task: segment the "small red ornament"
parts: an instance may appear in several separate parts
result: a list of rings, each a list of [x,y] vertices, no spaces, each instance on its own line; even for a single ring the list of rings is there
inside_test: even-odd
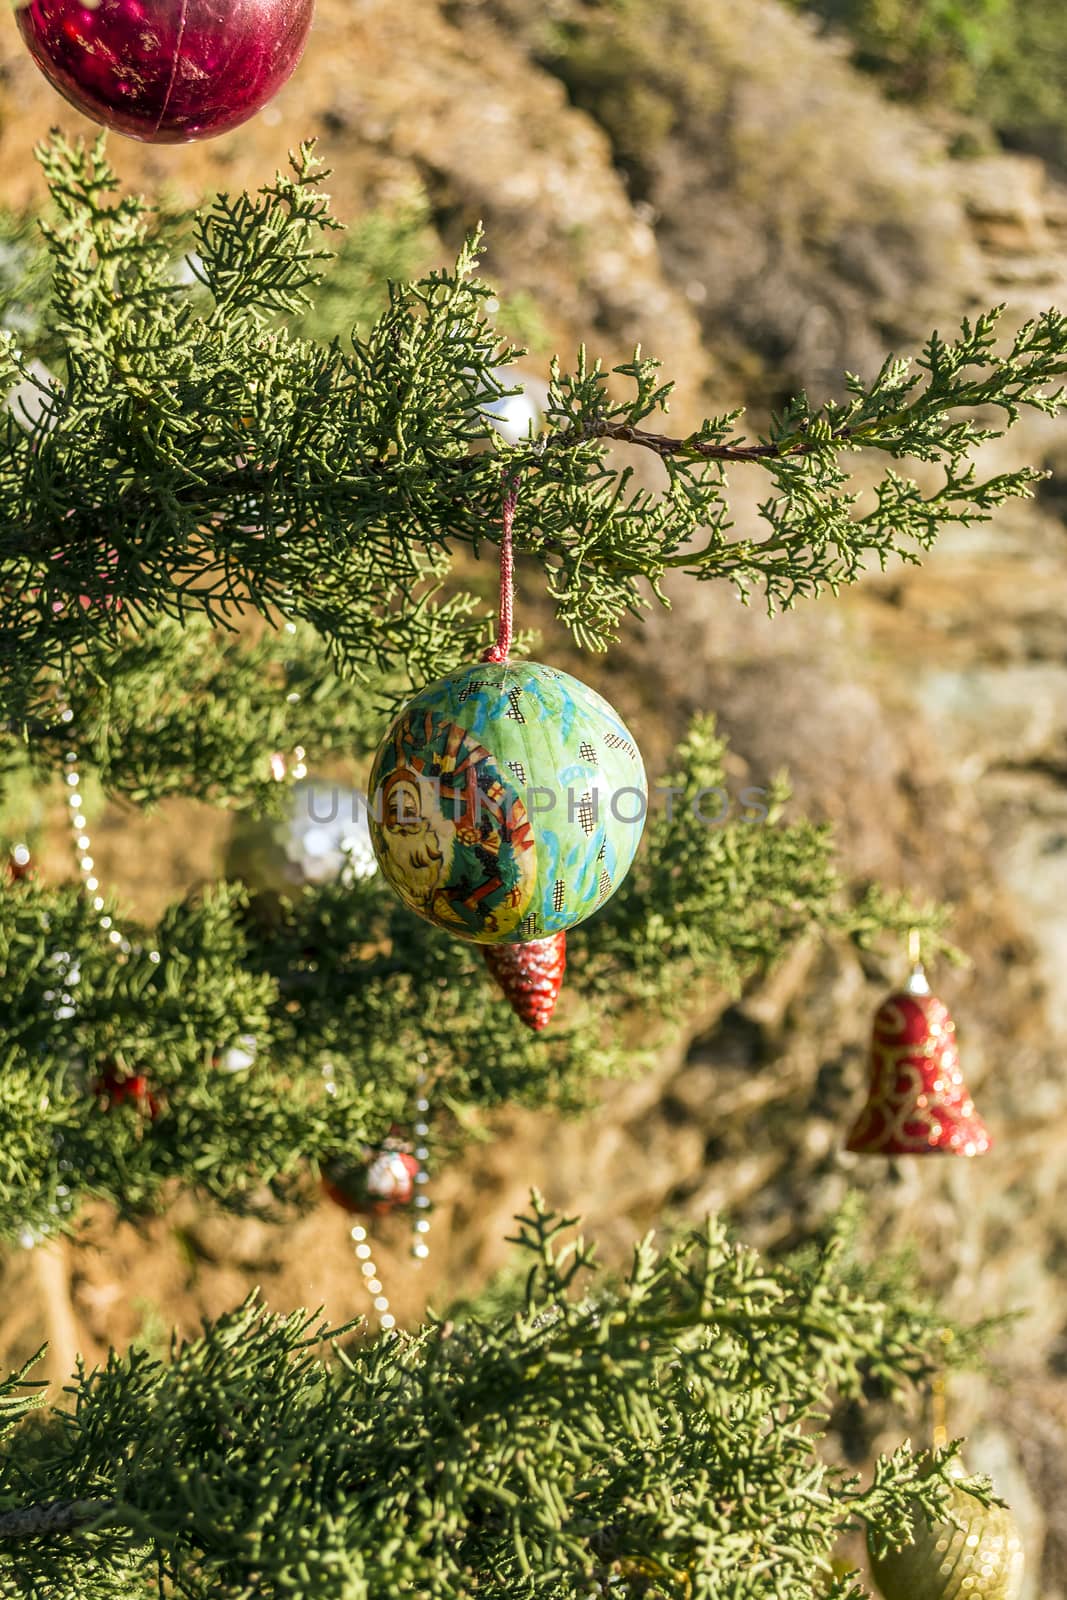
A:
[[[848,1151],[889,1156],[943,1153],[969,1157],[984,1154],[990,1147],[990,1137],[974,1106],[961,1073],[953,1019],[944,1004],[932,994],[922,968],[917,966],[906,989],[888,996],[874,1016],[871,1052],[871,1075],[868,1100],[847,1141]]]
[[[32,877],[34,872],[30,851],[25,844],[18,844],[10,848],[8,858],[7,871],[10,882],[21,882],[26,881]]]
[[[161,1109],[159,1101],[152,1092],[146,1075],[122,1076],[115,1062],[107,1062],[93,1085],[93,1092],[106,1101],[106,1109],[110,1111],[125,1103],[133,1103],[141,1114],[154,1121]]]
[[[382,1215],[411,1204],[415,1196],[417,1176],[420,1170],[419,1162],[398,1137],[391,1135],[380,1147],[366,1147],[357,1160],[336,1157],[325,1165],[321,1180],[324,1191],[336,1203],[351,1214]]]
[[[15,10],[19,28],[35,62],[55,89],[84,114],[112,129],[147,142],[178,143],[225,133],[253,116],[289,78],[302,53],[312,20],[313,0],[88,0],[27,0]]]
[[[562,931],[544,938],[520,944],[482,945],[482,952],[487,966],[517,1015],[534,1031],[541,1031],[549,1022],[561,991],[566,965],[566,932]]]

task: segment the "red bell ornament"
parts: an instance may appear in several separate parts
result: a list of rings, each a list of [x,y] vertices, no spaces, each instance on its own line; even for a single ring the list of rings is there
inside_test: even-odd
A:
[[[483,946],[482,951],[487,967],[508,1000],[515,1014],[534,1031],[541,1031],[548,1023],[555,1008],[562,985],[566,966],[566,932],[560,932],[546,938],[521,944]]]
[[[312,21],[313,0],[88,0],[31,0],[16,7],[17,23],[33,58],[53,87],[80,111],[98,123],[132,137],[152,143],[181,143],[225,133],[256,114],[287,80],[300,59]]]
[[[917,965],[905,990],[891,994],[876,1011],[873,1026],[868,1099],[847,1141],[847,1149],[855,1153],[897,1156],[939,1153],[970,1157],[983,1154],[990,1148],[991,1140],[969,1094],[961,1072],[953,1019],[944,1004],[931,993],[923,969]]]

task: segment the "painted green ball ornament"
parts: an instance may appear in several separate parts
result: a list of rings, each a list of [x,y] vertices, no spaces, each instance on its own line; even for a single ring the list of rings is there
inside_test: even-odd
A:
[[[1009,1508],[984,1505],[961,1487],[954,1487],[950,1504],[951,1519],[930,1526],[920,1512],[915,1513],[912,1544],[877,1558],[871,1548],[872,1573],[884,1600],[1020,1600],[1024,1573],[1024,1554],[1018,1528]]]
[[[641,755],[629,730],[604,698],[570,675],[539,663],[506,661],[475,663],[425,688],[402,710],[377,751],[369,787],[371,839],[382,872],[409,908],[457,937],[486,945],[545,939],[581,923],[609,899],[630,869],[647,812],[647,786]]]

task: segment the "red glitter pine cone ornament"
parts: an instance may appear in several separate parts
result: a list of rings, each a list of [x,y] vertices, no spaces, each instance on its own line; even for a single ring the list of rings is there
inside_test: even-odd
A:
[[[905,990],[890,995],[875,1013],[871,1049],[871,1076],[867,1102],[849,1137],[846,1148],[856,1153],[895,1156],[941,1153],[969,1157],[983,1154],[990,1148],[991,1140],[968,1092],[961,1072],[953,1019],[944,1004],[932,994],[922,968],[917,966]]]
[[[482,946],[482,952],[488,968],[519,1018],[534,1031],[541,1031],[549,1022],[560,994],[566,966],[566,933],[562,931],[546,938],[521,944],[505,944]]]
[[[33,58],[53,87],[82,113],[109,128],[149,143],[179,143],[220,135],[248,120],[266,104],[291,75],[301,56],[313,18],[313,0],[92,0],[29,0],[15,9],[19,28]]]

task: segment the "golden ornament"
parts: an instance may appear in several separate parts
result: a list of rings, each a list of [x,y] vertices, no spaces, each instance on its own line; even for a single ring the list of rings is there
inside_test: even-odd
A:
[[[961,1487],[953,1487],[950,1505],[952,1518],[931,1526],[917,1508],[913,1522],[913,1542],[878,1559],[871,1548],[872,1573],[884,1600],[1019,1600],[1023,1585],[1024,1553],[1017,1525],[1009,1508],[984,1505]]]

